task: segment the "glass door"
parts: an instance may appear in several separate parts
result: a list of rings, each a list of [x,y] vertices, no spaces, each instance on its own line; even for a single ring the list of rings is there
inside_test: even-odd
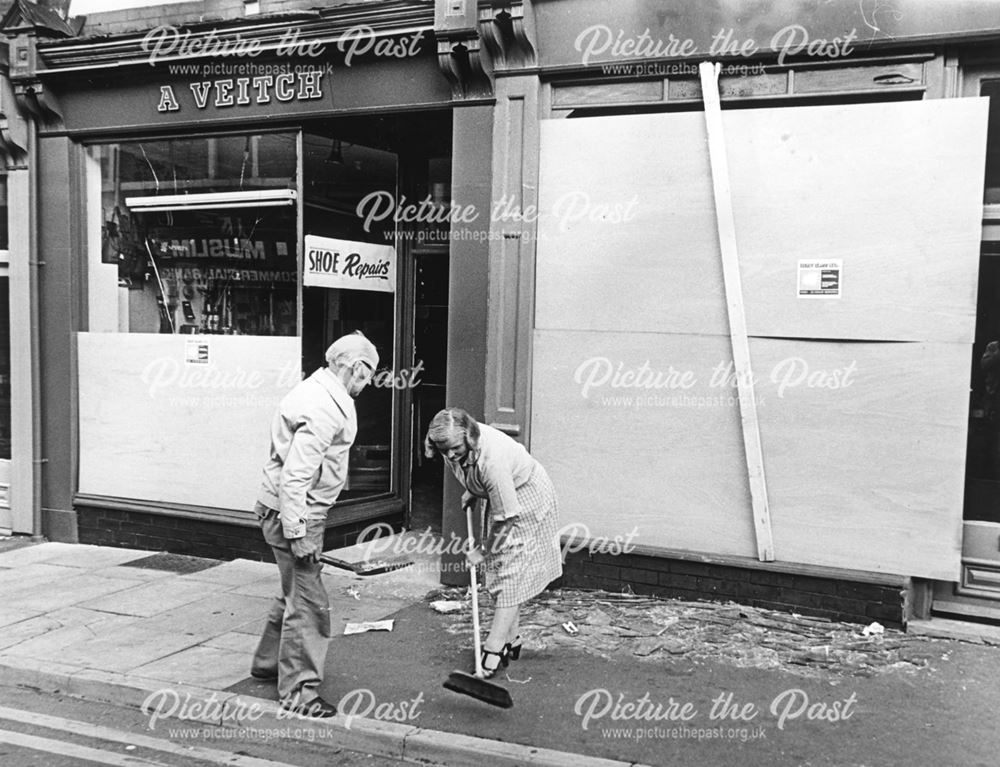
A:
[[[10,502],[11,448],[11,395],[10,312],[10,295],[9,278],[7,272],[7,264],[4,260],[0,265],[0,533],[10,533],[13,524]]]
[[[11,391],[10,308],[9,260],[7,220],[8,213],[6,176],[0,176],[0,533],[7,533],[11,531],[13,524],[10,502],[11,450],[12,430]]]
[[[376,346],[381,361],[372,383],[357,399],[358,434],[350,455],[348,482],[340,502],[394,496],[400,492],[398,478],[400,417],[403,393],[396,385],[400,355],[403,290],[386,290],[387,281],[351,280],[345,262],[352,253],[396,252],[396,230],[392,217],[369,221],[358,214],[362,201],[375,195],[395,197],[399,162],[395,153],[348,140],[333,129],[324,133],[306,131],[303,135],[303,235],[307,242],[319,243],[326,251],[343,253],[337,276],[343,276],[344,287],[323,287],[307,284],[303,287],[302,370],[306,376],[325,364],[324,351],[337,337],[360,329]],[[405,284],[400,273],[401,259],[385,258],[391,263],[393,287]]]
[[[449,255],[447,244],[417,247],[413,253],[414,270],[413,301],[413,331],[414,337],[412,414],[413,420],[412,461],[409,527],[414,530],[440,533],[443,498],[444,466],[442,460],[428,459],[423,453],[423,441],[430,421],[437,412],[446,406],[446,395]]]

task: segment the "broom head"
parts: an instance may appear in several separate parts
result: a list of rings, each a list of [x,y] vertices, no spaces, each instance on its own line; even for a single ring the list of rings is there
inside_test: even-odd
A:
[[[510,693],[505,688],[473,675],[459,671],[453,671],[443,685],[446,689],[470,696],[488,704],[503,708],[511,708],[513,703]]]

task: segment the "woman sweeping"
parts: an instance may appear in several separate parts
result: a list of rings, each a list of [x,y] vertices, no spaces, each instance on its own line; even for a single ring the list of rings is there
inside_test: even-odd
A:
[[[484,644],[482,663],[485,678],[490,678],[511,659],[518,660],[522,645],[519,629],[519,608],[563,573],[558,528],[558,507],[554,489],[545,470],[520,443],[490,426],[478,423],[461,408],[447,408],[437,413],[430,424],[425,442],[426,456],[442,455],[465,490],[462,509],[482,498],[487,500],[481,549],[470,554],[469,561],[473,566],[485,560],[486,586],[495,601],[495,611],[489,634]]]

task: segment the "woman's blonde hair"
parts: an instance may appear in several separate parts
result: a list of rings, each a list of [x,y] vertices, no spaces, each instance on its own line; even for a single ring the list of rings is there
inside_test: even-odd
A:
[[[435,444],[444,443],[456,438],[461,438],[469,450],[474,452],[478,451],[480,432],[479,425],[473,417],[466,411],[460,408],[447,408],[438,412],[431,421],[424,441],[425,455],[429,457],[434,457],[440,453]]]

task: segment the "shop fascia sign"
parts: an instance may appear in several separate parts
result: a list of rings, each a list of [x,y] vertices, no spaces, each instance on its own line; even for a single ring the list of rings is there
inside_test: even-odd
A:
[[[186,101],[189,91],[191,103],[199,110],[204,110],[210,105],[218,109],[270,104],[274,101],[283,103],[323,99],[322,77],[325,72],[320,68],[306,68],[296,71],[282,71],[276,64],[275,69],[280,71],[191,82],[185,88],[168,84],[159,86],[159,99],[157,111],[161,113],[182,111],[182,97]],[[241,73],[240,65],[233,65],[232,72]]]
[[[305,235],[305,257],[303,282],[304,286],[387,292],[394,292],[396,285],[396,257],[395,248],[391,246]]]

